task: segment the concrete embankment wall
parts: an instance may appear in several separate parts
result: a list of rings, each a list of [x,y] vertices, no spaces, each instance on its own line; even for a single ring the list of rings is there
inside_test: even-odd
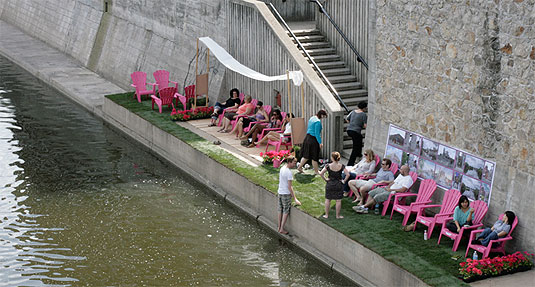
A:
[[[148,79],[152,81],[152,72],[158,69],[165,69],[171,72],[171,80],[178,81],[180,90],[186,85],[194,84],[196,44],[196,38],[200,36],[209,36],[225,48],[227,35],[224,0],[207,0],[185,1],[163,0],[159,1],[107,0],[61,0],[53,1],[31,0],[1,0],[0,19],[12,24],[32,36],[71,56],[87,67],[123,88],[130,91],[130,73],[139,70],[149,73]],[[219,96],[225,71],[217,61],[210,61],[211,70],[210,77],[210,91],[213,98]],[[206,72],[205,49],[202,49],[199,64],[199,72]],[[105,2],[108,6],[105,12]]]
[[[535,139],[532,135],[535,131],[535,56],[534,1],[382,1],[371,7],[376,17],[370,33],[374,38],[376,63],[370,69],[373,73],[370,94],[370,115],[365,144],[380,152],[384,152],[389,123],[393,123],[444,144],[465,150],[478,156],[496,162],[496,167],[489,210],[485,221],[489,226],[506,210],[513,210],[519,218],[519,224],[513,234],[514,239],[508,246],[510,250],[535,250],[535,154]],[[435,200],[440,202],[442,194],[437,194]]]
[[[164,131],[163,131],[106,98],[103,110],[104,119],[151,150],[187,172],[192,176],[208,186],[226,200],[276,232],[277,213],[276,209],[277,201],[276,195],[252,182]],[[328,266],[362,286],[428,286],[415,276],[311,216],[295,208],[292,208],[287,227],[293,236],[287,239],[310,253]]]

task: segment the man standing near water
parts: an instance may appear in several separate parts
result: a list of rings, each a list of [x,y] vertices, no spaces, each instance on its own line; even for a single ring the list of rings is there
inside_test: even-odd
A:
[[[297,163],[297,158],[290,156],[286,158],[287,164],[281,167],[279,177],[278,200],[278,232],[282,234],[288,234],[288,231],[284,230],[284,226],[287,220],[290,210],[292,199],[292,197],[297,205],[302,205],[296,197],[292,185],[293,175],[290,169],[295,167]]]

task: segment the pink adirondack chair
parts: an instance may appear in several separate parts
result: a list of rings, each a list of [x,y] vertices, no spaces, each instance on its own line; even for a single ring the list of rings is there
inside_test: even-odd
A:
[[[130,85],[136,89],[134,98],[135,97],[141,104],[141,96],[147,95],[149,96],[154,95],[156,94],[155,89],[155,83],[150,83],[146,81],[147,77],[146,73],[140,71],[136,71],[131,74],[131,77],[133,84]],[[152,85],[152,90],[147,90],[147,85]]]
[[[173,83],[175,84],[175,88],[178,92],[178,82],[168,80],[170,79],[170,74],[168,71],[164,70],[158,70],[153,73],[153,74],[156,84],[157,85],[159,90],[165,88],[169,87],[169,83]]]
[[[254,111],[258,102],[258,100],[256,99],[252,99],[251,103],[255,108],[247,115],[236,116],[236,118],[231,121],[232,129],[234,129],[239,119],[239,118],[246,117],[254,116],[255,115],[255,111]]]
[[[416,220],[414,225],[413,232],[416,228],[416,224],[420,223],[428,227],[427,234],[430,239],[435,225],[440,224],[445,224],[445,218],[452,216],[455,208],[458,204],[459,199],[461,195],[459,191],[455,189],[448,189],[444,194],[443,199],[441,205],[427,205],[421,206],[417,214]],[[425,216],[425,209],[435,207],[441,207],[439,212],[433,216]]]
[[[467,257],[469,249],[473,249],[483,254],[482,258],[487,258],[490,252],[499,252],[505,255],[505,243],[508,241],[514,239],[510,236],[518,223],[518,217],[516,217],[512,224],[509,233],[504,237],[494,240],[490,240],[488,245],[486,246],[474,244],[470,243],[475,239],[476,239],[476,235],[484,231],[484,229],[473,230],[470,235],[469,244],[466,250],[465,257]],[[504,214],[501,214],[499,218],[502,221]]]
[[[267,144],[266,145],[266,153],[268,150],[270,145],[276,146],[275,147],[277,153],[279,151],[281,146],[285,146],[288,151],[290,146],[291,147],[293,146],[292,143],[291,136],[289,135],[285,135],[287,136],[281,136],[279,140],[278,141],[274,141],[268,140]]]
[[[456,251],[460,242],[462,237],[465,230],[474,230],[479,227],[483,226],[482,221],[488,210],[488,206],[485,202],[478,200],[471,202],[471,207],[475,209],[472,220],[473,225],[464,227],[466,226],[461,227],[459,233],[451,232],[448,228],[447,230],[446,224],[442,224],[441,232],[438,240],[437,245],[440,244],[441,239],[442,235],[444,235],[454,240],[454,244],[452,250]],[[447,223],[448,221],[453,219],[453,217],[444,218],[444,222]]]
[[[245,127],[244,130],[245,133],[249,132],[250,130],[255,124],[260,123],[259,121],[254,121],[249,123],[248,127]],[[271,112],[272,107],[269,105],[263,105],[264,109],[268,115],[268,117]]]
[[[185,88],[185,95],[187,100],[191,99],[189,98],[194,98],[195,96],[195,85],[191,85],[186,87]]]
[[[394,176],[396,174],[399,168],[397,163],[392,162],[390,168],[390,170]],[[368,197],[367,193],[365,197],[363,197],[363,202],[366,202]],[[352,197],[353,195],[353,191],[351,190],[350,189],[349,197]],[[376,186],[383,186],[387,184],[385,184],[379,184]],[[376,177],[374,177],[369,177],[369,179],[372,179]],[[356,194],[355,197],[356,199]],[[384,217],[384,214],[383,215]]]
[[[176,94],[174,96],[177,102],[176,101],[176,106],[178,106],[178,102],[179,100],[182,104],[183,108],[183,110],[186,110],[186,101],[187,103],[186,97],[178,93],[174,93]]]
[[[176,88],[174,87],[167,87],[167,88],[160,89],[158,93],[159,97],[158,97],[154,95],[151,96],[152,102],[152,109],[154,109],[154,104],[156,103],[159,109],[159,113],[162,113],[162,107],[163,105],[167,105],[169,107],[173,106],[173,102],[175,98],[174,96],[176,92]]]
[[[267,128],[263,129],[261,133],[257,135],[257,139],[258,141],[260,140],[271,131],[283,132],[282,127],[278,127],[280,128]],[[281,112],[281,115],[283,119],[285,119],[287,114],[286,112]]]
[[[218,120],[218,126],[221,126],[223,117],[224,117],[225,113],[226,112],[228,108],[225,108],[221,114],[219,115]],[[240,106],[243,102],[245,97],[244,93],[240,93],[239,96],[240,102]]]
[[[391,220],[394,212],[398,212],[404,215],[402,225],[405,226],[409,218],[412,213],[417,213],[422,205],[428,204],[432,202],[430,199],[437,187],[436,182],[432,179],[425,179],[421,181],[419,189],[417,194],[411,193],[396,193],[394,196],[394,202],[390,218]],[[400,198],[405,198],[416,196],[416,201],[411,203],[408,205],[404,205],[399,202]]]
[[[393,198],[393,196],[394,195],[390,194],[387,200],[383,202],[383,205],[382,216],[386,216],[386,212]],[[415,184],[418,176],[417,173],[411,171],[409,174],[411,177],[413,181],[413,185]],[[377,187],[387,186],[389,184],[383,184],[385,183],[381,184],[376,184],[372,186],[371,190],[372,190]],[[408,192],[411,189],[412,185],[408,188]],[[402,198],[402,201],[404,201],[404,198]]]

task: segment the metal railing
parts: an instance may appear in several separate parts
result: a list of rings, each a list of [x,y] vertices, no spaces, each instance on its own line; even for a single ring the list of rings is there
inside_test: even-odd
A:
[[[327,85],[331,91],[335,96],[339,102],[341,106],[345,109],[345,111],[349,113],[349,109],[340,96],[334,87],[327,78],[303,46],[296,36],[282,17],[272,3],[267,3],[273,11],[274,13],[296,42],[298,47],[303,51],[323,80]]]
[[[319,8],[321,13],[325,15],[341,36],[344,40],[349,46],[350,48],[357,57],[357,61],[362,63],[365,68],[368,69],[368,65],[367,63],[361,56],[354,46],[349,40],[339,27],[330,16],[324,8],[322,4],[317,0],[310,0],[310,2],[313,2],[317,4]]]

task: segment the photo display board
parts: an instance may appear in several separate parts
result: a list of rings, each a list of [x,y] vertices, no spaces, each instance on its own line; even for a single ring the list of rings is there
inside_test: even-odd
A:
[[[481,200],[485,202],[489,205],[490,201],[493,181],[496,163],[488,160],[483,159],[459,149],[439,143],[415,133],[390,124],[386,148],[384,158],[389,158],[391,161],[401,165],[407,164],[411,170],[417,173],[419,178],[435,180],[438,185],[443,188],[448,189],[452,188],[460,191],[462,195],[466,195],[471,200]]]

